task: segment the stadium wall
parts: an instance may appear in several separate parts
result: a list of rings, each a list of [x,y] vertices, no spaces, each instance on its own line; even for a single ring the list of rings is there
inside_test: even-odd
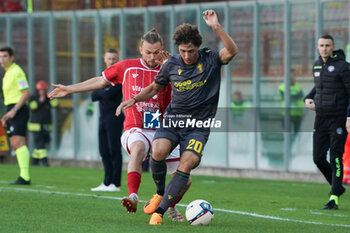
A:
[[[300,129],[297,133],[291,132],[291,122],[288,109],[281,109],[281,106],[291,106],[289,88],[291,81],[290,68],[296,69],[296,79],[305,94],[312,88],[312,64],[317,55],[316,48],[316,38],[323,33],[330,33],[335,37],[335,47],[345,49],[350,42],[350,4],[348,0],[306,0],[274,1],[261,1],[224,2],[178,5],[158,7],[53,12],[0,14],[0,46],[7,45],[14,46],[16,53],[16,62],[24,68],[29,80],[31,91],[34,91],[34,83],[39,80],[45,80],[49,82],[67,84],[79,82],[100,74],[103,69],[102,56],[105,49],[112,47],[118,49],[121,59],[138,57],[138,40],[143,33],[154,27],[164,36],[166,49],[175,54],[176,49],[171,40],[175,27],[184,22],[197,24],[203,36],[203,45],[215,49],[220,49],[222,45],[216,34],[203,22],[201,14],[203,10],[211,8],[217,11],[221,23],[238,44],[240,51],[234,61],[224,67],[220,97],[218,117],[226,122],[224,129],[213,132],[206,147],[201,166],[226,170],[235,169],[251,171],[255,170],[310,173],[315,173],[316,169],[312,162],[312,127],[314,114],[304,109]],[[90,103],[90,93],[71,95],[60,101],[60,107],[53,111],[54,121],[50,154],[52,158],[92,161],[99,160],[97,140],[98,118],[97,104],[93,114],[87,114],[87,108]],[[246,108],[238,112],[230,108],[233,94],[238,91],[242,93],[243,100],[247,103]],[[278,88],[283,83],[287,86],[283,100],[279,95]],[[124,159],[129,159],[125,154]]]

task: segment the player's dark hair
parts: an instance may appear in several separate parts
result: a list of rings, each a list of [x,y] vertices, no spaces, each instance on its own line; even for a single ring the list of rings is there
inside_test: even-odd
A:
[[[330,39],[334,44],[334,39],[331,35],[327,34],[325,34],[321,36],[320,39]]]
[[[202,38],[198,30],[198,28],[197,26],[186,23],[185,23],[181,25],[180,25],[176,28],[174,33],[173,38],[175,45],[179,46],[181,44],[187,44],[191,43],[197,47],[201,47],[200,46],[202,43]]]
[[[14,51],[11,47],[7,46],[0,48],[0,52],[6,52],[10,55],[8,56],[14,56]]]
[[[105,53],[113,53],[118,54],[117,50],[116,50],[112,48],[108,48]]]
[[[163,40],[161,36],[157,31],[155,28],[152,28],[151,30],[144,34],[141,38],[141,43],[140,43],[142,47],[143,42],[145,41],[151,44],[156,44],[154,43],[160,42],[161,45],[163,45]]]

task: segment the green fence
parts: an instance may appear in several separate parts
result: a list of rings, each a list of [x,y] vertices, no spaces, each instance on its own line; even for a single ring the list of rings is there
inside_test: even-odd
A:
[[[292,127],[293,123],[288,116],[288,112],[274,111],[269,110],[283,106],[292,106],[289,88],[291,81],[291,67],[295,70],[295,76],[305,95],[312,87],[312,65],[317,55],[316,46],[317,37],[326,32],[334,35],[336,47],[344,49],[350,42],[350,1],[292,0],[290,1],[264,1],[218,2],[206,4],[192,4],[158,7],[65,12],[57,12],[0,14],[0,45],[12,45],[16,52],[16,62],[23,67],[28,77],[32,93],[35,81],[44,80],[53,83],[69,84],[79,82],[100,74],[104,69],[102,59],[103,51],[110,47],[117,48],[122,59],[139,57],[138,47],[139,39],[143,33],[154,27],[164,36],[166,49],[175,54],[176,49],[171,40],[173,31],[177,25],[185,22],[198,25],[203,38],[203,45],[218,50],[223,46],[216,35],[205,23],[202,18],[202,11],[210,8],[216,10],[222,25],[236,42],[240,50],[233,62],[223,68],[223,74],[219,105],[221,109],[230,108],[232,98],[239,95],[246,103],[245,108],[256,111],[241,110],[238,117],[232,117],[236,112],[226,111],[227,117],[233,126],[249,124],[246,130],[237,131],[228,129],[224,132],[213,132],[206,147],[201,166],[300,171],[316,171],[312,161],[312,132],[307,130],[294,133],[270,129],[285,127]],[[91,117],[85,113],[90,100],[90,93],[71,95],[61,100],[59,109],[54,110],[54,127],[51,153],[53,157],[87,159],[95,160],[99,158],[97,141],[98,117],[97,110]],[[305,110],[300,127],[304,129],[312,125],[314,114]],[[287,87],[283,97],[279,93],[278,89],[282,83]]]

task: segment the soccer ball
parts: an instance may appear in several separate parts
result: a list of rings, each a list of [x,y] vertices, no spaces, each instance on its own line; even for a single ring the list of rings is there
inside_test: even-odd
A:
[[[213,219],[214,217],[214,211],[211,205],[207,201],[203,200],[197,200],[193,201],[187,206],[186,211],[186,218],[189,224],[192,225],[209,225]]]

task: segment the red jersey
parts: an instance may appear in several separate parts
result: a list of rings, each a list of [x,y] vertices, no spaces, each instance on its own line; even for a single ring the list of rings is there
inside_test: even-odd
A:
[[[145,88],[153,83],[160,69],[160,65],[154,68],[149,68],[145,63],[142,58],[137,59],[129,59],[121,61],[111,66],[102,72],[104,79],[112,85],[122,84],[123,97],[125,101],[135,96]],[[124,124],[124,131],[134,127],[143,129],[143,112],[146,111],[156,112],[158,109],[162,114],[170,102],[171,98],[171,88],[169,84],[167,87],[162,89],[159,93],[147,101],[136,103],[131,107],[124,110],[125,117]]]

